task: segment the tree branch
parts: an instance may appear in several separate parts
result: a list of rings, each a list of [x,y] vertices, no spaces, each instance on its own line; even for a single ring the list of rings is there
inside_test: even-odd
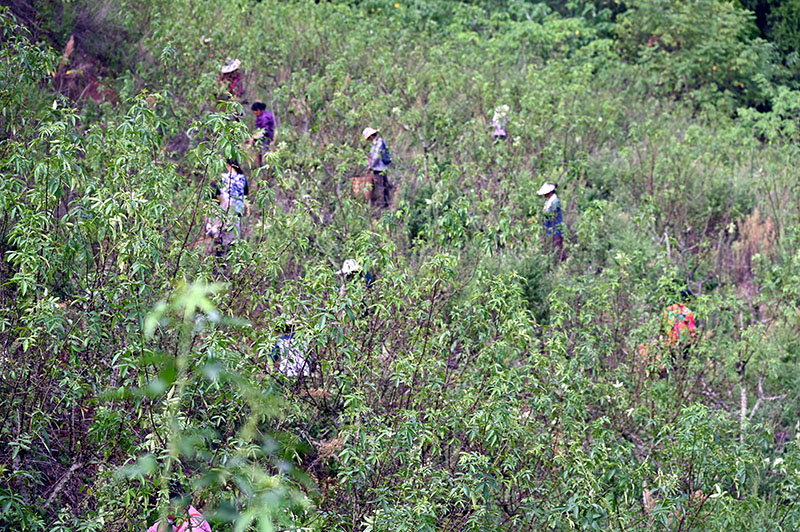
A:
[[[49,507],[58,494],[62,491],[75,472],[84,466],[84,462],[75,461],[56,484],[51,493],[45,501],[44,508]]]
[[[783,394],[775,396],[764,396],[763,385],[764,372],[759,376],[758,387],[758,392],[759,396],[756,402],[753,406],[748,417],[748,420],[751,420],[754,416],[757,410],[763,401],[774,401],[783,399],[787,397],[787,394]]]

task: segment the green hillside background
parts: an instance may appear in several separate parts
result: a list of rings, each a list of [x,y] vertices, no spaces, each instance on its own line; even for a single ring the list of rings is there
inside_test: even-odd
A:
[[[792,531],[800,529],[800,312],[800,132],[800,1],[649,0],[568,2],[419,0],[310,1],[292,0],[5,0],[0,16],[0,529],[19,531],[142,531],[167,513],[169,486],[178,483],[217,531]],[[221,259],[198,244],[213,208],[210,181],[223,171],[226,156],[241,159],[251,186],[245,236]],[[218,99],[218,70],[230,57],[242,60],[247,102],[264,101],[280,121],[265,168],[257,170],[243,145],[254,127],[248,105]],[[393,155],[394,207],[379,214],[352,192],[350,178],[365,172],[367,146],[360,131],[378,126]],[[663,312],[688,287],[699,330],[686,351],[668,347],[663,340]],[[556,181],[564,209],[566,261],[559,262],[549,250],[537,188]],[[284,377],[269,357],[277,338],[291,327],[315,366],[308,377]],[[377,279],[371,288],[355,282],[340,296],[338,269],[352,257]],[[507,142],[494,143],[489,120],[501,103],[510,106]]]

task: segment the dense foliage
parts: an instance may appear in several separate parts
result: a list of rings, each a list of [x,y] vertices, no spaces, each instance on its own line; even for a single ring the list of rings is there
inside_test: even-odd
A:
[[[795,88],[797,27],[791,1],[774,8],[772,31],[758,37],[752,12],[721,0],[541,3],[438,0],[289,1],[107,0],[100,2],[19,1],[0,12],[0,530],[142,530],[168,513],[169,485],[179,484],[217,530],[551,530],[788,531],[800,528],[800,451],[797,418],[800,408],[800,192],[798,184],[800,93]],[[251,183],[245,235],[221,258],[202,246],[205,219],[215,216],[210,183],[232,155],[243,161]],[[265,168],[256,169],[245,143],[253,126],[247,104],[222,98],[216,78],[227,58],[242,59],[247,101],[264,100],[281,122]],[[349,178],[364,170],[366,147],[359,134],[365,125],[378,126],[392,151],[395,206],[380,213],[351,193]],[[536,189],[545,181],[558,182],[565,213],[565,261],[551,253]],[[664,309],[690,288],[699,332],[680,349],[664,341]],[[308,376],[286,377],[271,356],[278,337],[291,330],[314,367]],[[377,280],[341,285],[336,270],[353,257]],[[510,106],[507,142],[493,142],[489,120],[498,104]]]

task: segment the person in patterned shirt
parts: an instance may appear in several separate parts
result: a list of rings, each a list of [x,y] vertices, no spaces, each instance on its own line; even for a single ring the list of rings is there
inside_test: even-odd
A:
[[[500,105],[495,109],[492,120],[491,125],[493,129],[493,137],[495,141],[500,140],[505,140],[507,136],[506,128],[509,118],[510,106],[503,104],[505,105]]]
[[[544,226],[546,234],[551,240],[552,247],[556,252],[559,261],[563,261],[565,258],[563,247],[563,239],[562,232],[563,218],[561,204],[560,200],[556,194],[557,184],[549,183],[545,182],[536,193],[540,196],[544,196],[546,200],[543,210],[544,214]]]
[[[227,172],[222,174],[218,183],[216,180],[211,184],[219,190],[218,202],[222,215],[222,223],[217,240],[217,254],[221,256],[226,254],[228,249],[233,242],[241,237],[241,219],[245,213],[245,197],[249,191],[247,179],[235,158],[226,160]]]
[[[665,308],[663,315],[663,320],[665,335],[665,340],[668,346],[687,345],[695,336],[697,330],[695,320],[695,314],[684,304],[693,294],[688,289],[681,292],[684,302],[673,303]]]

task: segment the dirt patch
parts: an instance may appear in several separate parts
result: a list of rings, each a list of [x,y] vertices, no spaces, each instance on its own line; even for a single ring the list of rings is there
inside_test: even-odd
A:
[[[61,62],[53,77],[54,88],[57,92],[66,96],[72,100],[78,102],[91,100],[97,103],[106,101],[114,103],[119,100],[116,93],[105,81],[107,74],[101,61],[97,58],[87,54],[76,42],[75,36],[71,35],[64,49]]]

